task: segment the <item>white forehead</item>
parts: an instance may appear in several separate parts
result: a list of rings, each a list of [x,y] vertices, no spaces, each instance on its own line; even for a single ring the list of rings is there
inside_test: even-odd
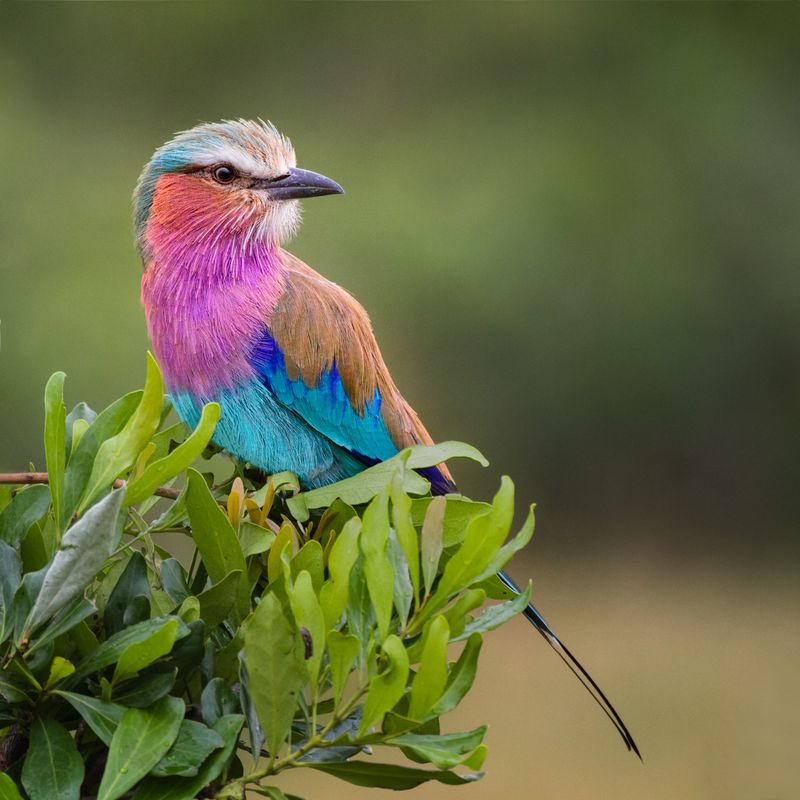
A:
[[[237,120],[201,125],[178,134],[169,144],[185,152],[185,156],[198,166],[208,166],[221,163],[229,164],[242,174],[258,178],[268,178],[285,173],[288,169],[296,166],[296,157],[290,141],[278,131],[271,123],[262,121]]]

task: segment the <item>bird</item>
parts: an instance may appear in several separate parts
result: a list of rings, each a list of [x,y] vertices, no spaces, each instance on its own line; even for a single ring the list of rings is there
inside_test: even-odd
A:
[[[216,445],[267,474],[291,469],[306,488],[317,488],[354,475],[412,445],[434,443],[417,414],[400,393],[382,357],[366,311],[353,296],[283,248],[300,227],[302,199],[344,193],[337,181],[298,166],[292,143],[268,121],[237,119],[199,125],[179,133],[156,150],[139,177],[133,196],[135,242],[144,264],[141,293],[150,338],[175,410],[186,425],[196,426],[204,403],[216,400],[222,411],[213,437]],[[640,753],[624,722],[593,679],[558,638],[532,603],[524,615],[562,658],[614,724],[629,750]],[[456,486],[444,463],[421,471],[435,496],[456,492]],[[501,582],[515,595],[520,590],[507,574],[500,573]]]

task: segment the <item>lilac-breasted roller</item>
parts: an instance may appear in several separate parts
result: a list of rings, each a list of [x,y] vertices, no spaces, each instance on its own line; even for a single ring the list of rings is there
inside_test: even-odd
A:
[[[408,446],[432,441],[417,415],[401,395],[384,363],[365,310],[353,297],[281,247],[296,232],[300,219],[299,199],[343,193],[336,181],[297,167],[293,146],[269,123],[240,120],[201,125],[181,133],[158,149],[143,171],[134,193],[136,241],[144,263],[142,298],[151,340],[176,410],[185,423],[195,425],[205,402],[218,401],[222,410],[213,441],[237,458],[270,473],[291,469],[306,487],[316,487],[349,477]],[[531,605],[525,614],[570,667],[612,719],[629,748],[637,748],[621,719],[597,686]],[[444,465],[424,471],[434,494],[456,491],[450,475]],[[519,591],[506,576],[501,575],[512,590]]]

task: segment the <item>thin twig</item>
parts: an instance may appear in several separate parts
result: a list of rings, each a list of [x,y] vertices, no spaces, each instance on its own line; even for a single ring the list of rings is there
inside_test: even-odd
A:
[[[0,473],[0,484],[41,484],[49,482],[48,472],[19,472],[17,473]],[[153,492],[157,496],[170,499],[176,499],[180,496],[181,490],[167,487],[159,487]],[[113,484],[114,488],[119,488],[125,485],[125,481],[117,480]]]

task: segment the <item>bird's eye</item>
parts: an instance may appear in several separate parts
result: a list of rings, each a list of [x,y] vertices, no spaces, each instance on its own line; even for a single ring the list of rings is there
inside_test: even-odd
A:
[[[213,176],[216,181],[223,184],[227,184],[232,182],[235,179],[236,175],[235,171],[230,167],[226,165],[217,166],[213,171]]]

